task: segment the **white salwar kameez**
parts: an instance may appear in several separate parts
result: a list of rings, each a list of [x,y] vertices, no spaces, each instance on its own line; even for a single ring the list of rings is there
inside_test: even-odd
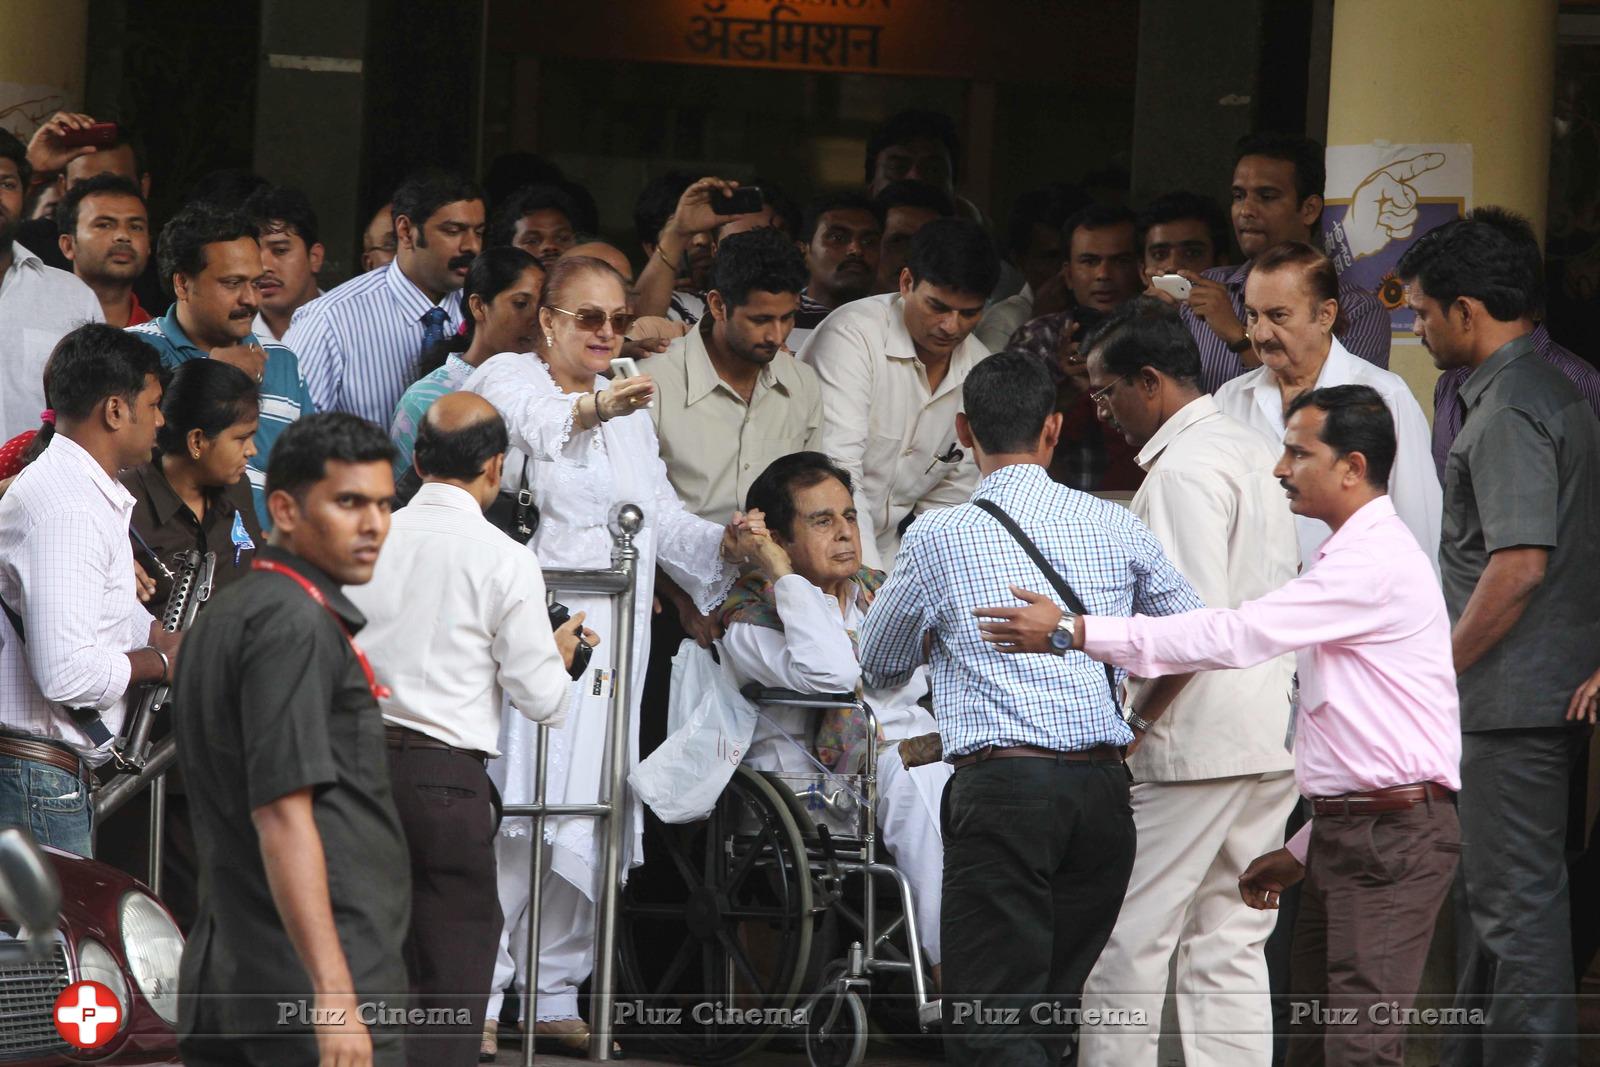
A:
[[[927,691],[926,671],[918,671],[902,686],[867,689],[865,694],[887,743],[879,746],[877,820],[886,846],[911,885],[920,941],[929,965],[940,963],[940,910],[943,856],[939,817],[942,794],[953,768],[943,762],[905,769],[896,742],[938,730],[933,716],[916,702]],[[773,588],[783,630],[738,621],[729,626],[721,641],[725,660],[741,686],[750,683],[811,693],[854,692],[861,673],[849,632],[860,630],[865,606],[853,601],[842,610],[837,600],[797,573],[778,579]],[[780,704],[763,708],[743,763],[757,770],[805,773],[816,769],[804,752],[812,747],[820,711]]]
[[[531,546],[544,568],[595,569],[611,566],[613,545],[609,522],[615,505],[633,502],[644,512],[644,523],[634,542],[639,552],[636,579],[629,766],[638,763],[638,714],[649,650],[654,575],[659,563],[707,614],[722,600],[738,573],[719,559],[723,528],[687,513],[668,480],[651,419],[644,410],[617,417],[589,430],[574,429],[576,394],[562,393],[536,354],[501,353],[482,364],[463,387],[486,398],[501,413],[511,434],[502,487],[515,492],[525,476],[541,515]],[[546,822],[547,868],[544,943],[558,949],[541,955],[539,1020],[576,1018],[577,989],[592,967],[591,942],[600,865],[595,820],[563,816]],[[551,732],[548,758],[547,803],[588,805],[598,801],[605,762],[616,634],[609,597],[556,591],[557,598],[602,638],[583,678],[576,683],[564,726]],[[508,938],[526,923],[530,819],[509,817],[502,822],[499,879],[505,923],[493,989],[503,990],[513,971]],[[489,768],[506,804],[530,803],[534,798],[536,725],[518,714],[505,715],[499,757]],[[642,862],[642,810],[636,798],[627,817],[623,870]],[[491,1019],[499,1011],[499,993],[490,1002]],[[570,929],[554,930],[558,912]]]

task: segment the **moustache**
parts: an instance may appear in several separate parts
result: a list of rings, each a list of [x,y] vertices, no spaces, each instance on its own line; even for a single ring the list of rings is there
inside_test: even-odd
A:
[[[254,307],[237,309],[230,312],[228,316],[229,320],[244,320],[253,319],[256,313],[256,309]]]
[[[1288,494],[1292,495],[1295,491],[1292,485],[1287,479],[1278,479],[1281,488]]]
[[[869,269],[864,260],[858,257],[848,257],[840,263],[838,270],[842,271],[847,270],[859,270],[864,272]]]
[[[467,269],[471,267],[476,257],[470,254],[462,254],[451,258],[447,264],[448,269],[455,270]]]

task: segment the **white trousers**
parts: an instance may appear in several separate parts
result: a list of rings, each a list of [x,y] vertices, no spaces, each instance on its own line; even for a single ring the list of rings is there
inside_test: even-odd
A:
[[[878,760],[878,820],[884,844],[893,855],[895,866],[905,875],[911,887],[919,939],[928,965],[941,963],[940,937],[943,849],[939,817],[943,790],[954,769],[943,761],[907,770],[901,761],[897,744],[881,748]]]
[[[1268,976],[1263,948],[1275,925],[1277,912],[1251,910],[1241,901],[1237,878],[1254,858],[1284,845],[1283,828],[1297,796],[1293,774],[1283,772],[1195,782],[1135,784],[1131,796],[1138,846],[1131,878],[1113,934],[1086,981],[1083,1002],[1086,1018],[1091,1010],[1123,1012],[1114,1025],[1083,1026],[1078,1062],[1095,1067],[1155,1067],[1161,1022],[1170,968],[1186,1067],[1269,1067],[1272,1056],[1272,1024]]]
[[[538,983],[537,1021],[578,1019],[578,988],[591,974],[594,961],[595,905],[570,882],[550,870],[548,844],[544,869]],[[531,836],[509,837],[503,834],[496,837],[497,881],[503,921],[486,1018],[498,1019],[505,989],[515,975],[519,989],[526,982],[526,940],[529,917]]]

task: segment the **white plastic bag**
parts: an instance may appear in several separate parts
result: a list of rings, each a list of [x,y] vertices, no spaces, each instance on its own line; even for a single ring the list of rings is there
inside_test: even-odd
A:
[[[756,708],[739,693],[725,666],[692,640],[684,640],[671,664],[668,735],[664,743],[637,765],[628,778],[632,788],[665,824],[695,822],[708,816],[749,747],[758,715]]]

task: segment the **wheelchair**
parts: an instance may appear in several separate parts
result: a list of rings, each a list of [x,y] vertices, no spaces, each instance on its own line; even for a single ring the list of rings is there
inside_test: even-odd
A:
[[[621,899],[618,934],[619,974],[616,1008],[618,1032],[645,1038],[686,1062],[729,1064],[777,1040],[801,1043],[815,1067],[853,1067],[865,1057],[871,1015],[881,1029],[937,1050],[938,1035],[926,1036],[939,1019],[918,934],[910,884],[900,870],[878,859],[876,745],[868,745],[863,773],[757,771],[741,763],[708,818],[699,822],[668,826],[645,809],[645,866],[635,871]],[[778,703],[821,710],[854,706],[865,717],[869,738],[878,736],[873,711],[854,694],[806,694],[751,685],[742,694],[759,707]]]

